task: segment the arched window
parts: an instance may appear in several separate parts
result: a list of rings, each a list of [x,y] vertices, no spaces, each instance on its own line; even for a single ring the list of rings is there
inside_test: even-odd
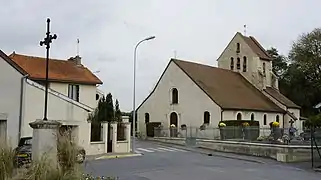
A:
[[[279,122],[279,115],[276,115],[276,122]]]
[[[237,61],[237,70],[239,70],[241,65],[240,62],[240,58],[238,56]]]
[[[238,113],[237,116],[237,120],[242,120],[242,116],[241,113]]]
[[[263,74],[265,77],[266,73],[266,66],[264,61],[263,63]]]
[[[266,125],[267,125],[267,118],[266,114],[264,114],[263,119],[263,124]]]
[[[247,58],[245,55],[243,58],[243,72],[246,72],[247,70]]]
[[[254,121],[254,113],[252,113],[251,116],[251,121]]]
[[[240,53],[240,43],[237,43],[237,48],[236,52],[239,53]]]
[[[210,113],[207,111],[205,111],[204,114],[204,124],[209,124],[210,122]]]
[[[150,122],[150,118],[149,113],[145,113],[145,122],[146,124]]]
[[[173,88],[172,91],[172,104],[178,104],[178,90],[175,88]]]
[[[235,58],[231,57],[230,62],[230,69],[233,70],[234,70],[234,59]]]

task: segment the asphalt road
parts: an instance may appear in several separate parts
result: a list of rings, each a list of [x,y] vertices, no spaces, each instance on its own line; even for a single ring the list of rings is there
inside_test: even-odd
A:
[[[98,176],[115,176],[119,177],[119,180],[217,180],[229,180],[233,179],[242,180],[282,180],[286,179],[295,180],[320,180],[321,174],[315,172],[303,170],[292,166],[284,165],[277,163],[273,163],[269,162],[264,164],[216,156],[209,156],[195,152],[193,152],[182,150],[176,147],[173,148],[156,144],[149,142],[138,142],[135,149],[145,155],[140,156],[123,158],[117,159],[108,159],[91,161],[86,164],[86,171]]]

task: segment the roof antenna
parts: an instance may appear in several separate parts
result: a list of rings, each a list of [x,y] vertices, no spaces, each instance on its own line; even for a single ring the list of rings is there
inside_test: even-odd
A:
[[[79,42],[80,44],[79,38],[77,38],[77,56],[79,56]]]
[[[246,36],[246,31],[247,31],[246,27],[247,27],[245,23],[244,25],[244,36]]]

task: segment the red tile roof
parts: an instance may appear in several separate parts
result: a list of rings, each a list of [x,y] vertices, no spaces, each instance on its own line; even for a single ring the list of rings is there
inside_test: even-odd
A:
[[[102,84],[102,81],[97,77],[87,68],[82,65],[78,65],[74,62],[65,60],[51,59],[49,61],[49,81],[64,82],[84,84]],[[29,75],[29,78],[35,80],[45,80],[46,59],[41,57],[37,57],[18,54],[12,53],[9,57],[13,62]]]

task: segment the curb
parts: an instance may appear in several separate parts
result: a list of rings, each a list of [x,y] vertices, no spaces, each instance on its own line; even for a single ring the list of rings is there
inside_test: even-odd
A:
[[[196,152],[202,154],[204,154],[210,156],[214,156],[226,158],[240,160],[255,163],[262,164],[266,164],[266,162],[258,160],[253,160],[242,158],[231,156],[219,154],[214,153],[219,151],[215,151],[209,148],[199,147],[195,147],[198,149],[188,148],[187,148],[183,145],[167,142],[163,142],[155,141],[151,140],[154,142],[160,144],[165,144],[169,145],[169,144],[173,145],[178,146],[182,149],[192,152]],[[202,152],[200,149],[206,150],[213,151],[213,153]],[[223,153],[227,153],[225,152],[220,152]],[[236,153],[235,155],[237,155]]]
[[[106,155],[95,158],[94,160],[111,159],[121,158],[130,157],[134,157],[143,155],[141,154],[125,154],[123,155]]]

